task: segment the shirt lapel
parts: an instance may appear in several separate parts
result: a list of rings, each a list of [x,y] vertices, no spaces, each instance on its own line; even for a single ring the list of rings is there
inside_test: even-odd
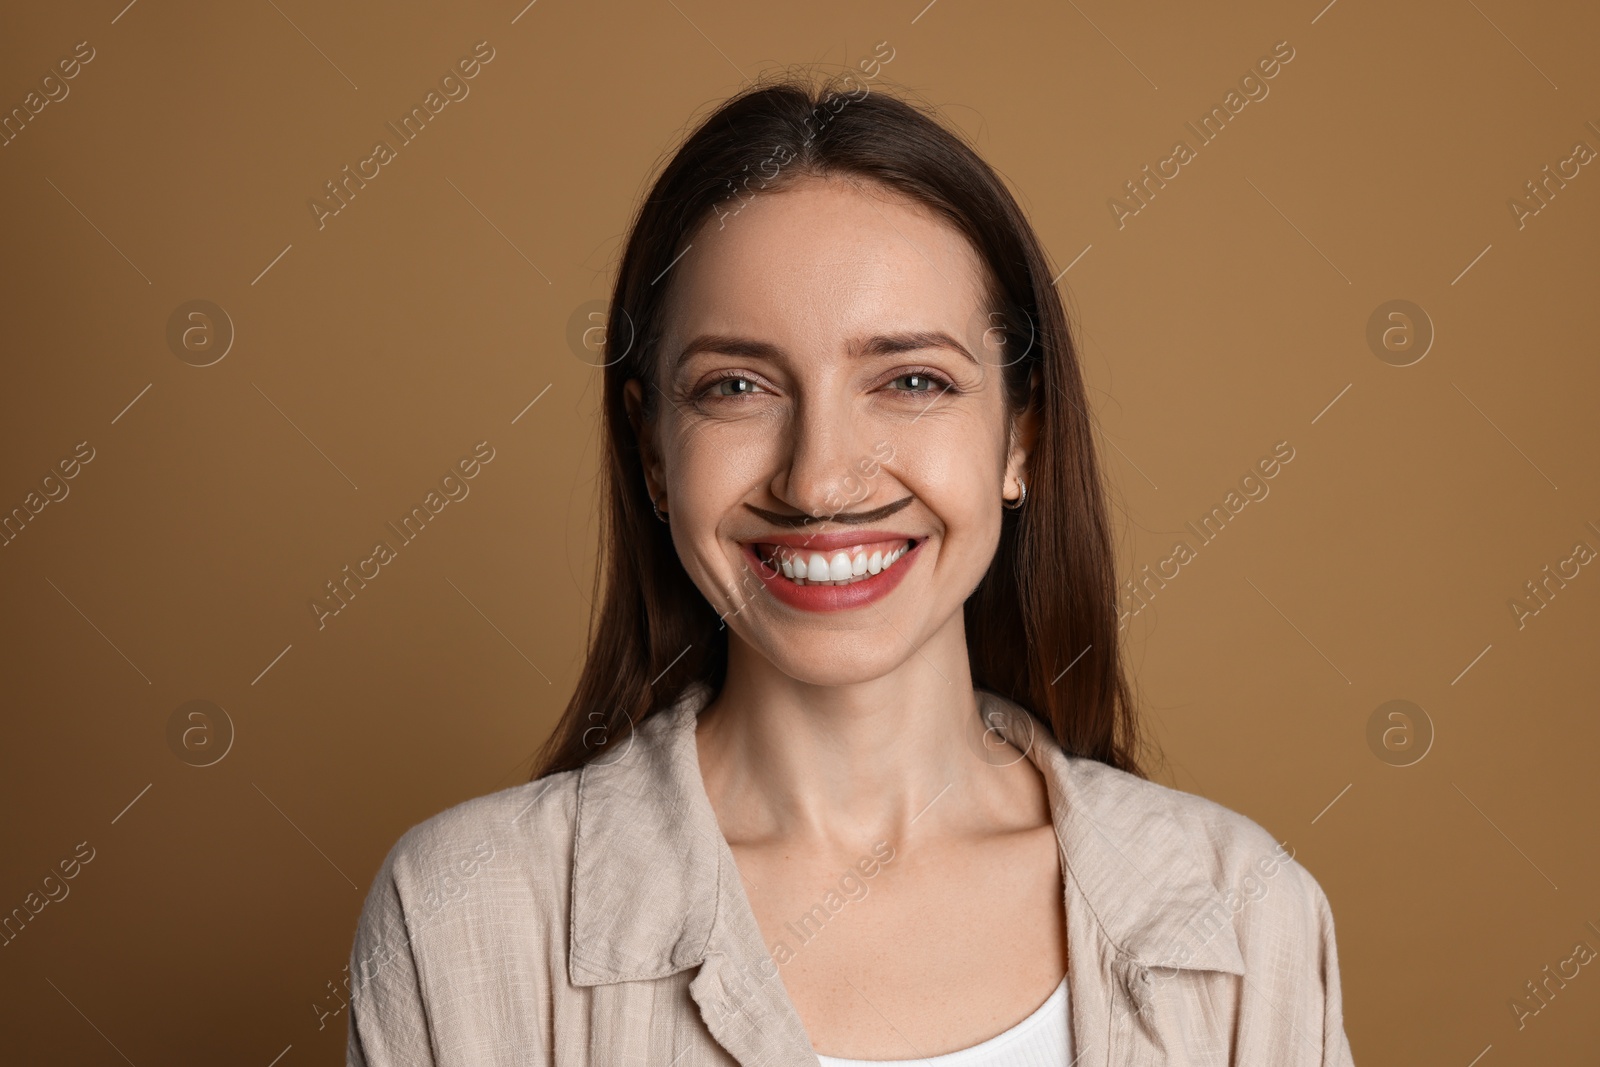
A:
[[[690,692],[675,705],[655,713],[617,743],[618,750],[588,763],[581,769],[578,789],[572,877],[569,977],[578,986],[657,978],[676,973],[703,961],[716,913],[721,838],[699,779],[694,747],[695,705],[704,706],[704,692]]]
[[[803,1026],[784,989],[739,880],[736,864],[705,793],[695,740],[696,718],[712,697],[708,687],[696,683],[675,704],[648,717],[630,736],[618,741],[619,752],[586,765],[580,772],[573,866],[569,976],[574,985],[585,986],[660,978],[699,966],[688,988],[712,1037],[744,1067],[815,1067],[816,1060]]]
[[[1195,863],[1192,831],[1181,824],[1160,796],[1163,787],[1089,759],[1068,755],[1043,724],[1023,707],[996,694],[978,690],[985,723],[1024,751],[1044,775],[1060,853],[1069,959],[1069,1002],[1077,1067],[1144,1062],[1161,1050],[1183,1047],[1185,1035],[1170,1032],[1175,1014],[1155,1009],[1171,983],[1186,972],[1217,971],[1243,975],[1244,965],[1232,924],[1214,921],[1228,912],[1207,873]]]

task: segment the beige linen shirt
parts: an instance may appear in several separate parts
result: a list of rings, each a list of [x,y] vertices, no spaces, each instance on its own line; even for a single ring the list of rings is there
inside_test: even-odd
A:
[[[700,775],[694,726],[712,693],[698,684],[594,763],[462,803],[410,829],[390,851],[369,892],[353,943],[347,1063],[360,1067],[713,1067],[816,1067],[817,1059],[753,914]],[[1333,922],[1326,898],[1314,878],[1256,823],[1214,803],[1063,752],[1037,719],[1014,703],[979,689],[980,712],[1042,771],[1060,849],[1075,1067],[1158,1064],[1341,1067],[1353,1062],[1343,1026]]]

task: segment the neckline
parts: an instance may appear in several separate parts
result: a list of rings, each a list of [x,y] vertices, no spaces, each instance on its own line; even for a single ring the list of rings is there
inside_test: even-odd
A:
[[[870,1060],[828,1056],[819,1053],[819,1062],[825,1067],[911,1067],[916,1064],[925,1067],[965,1067],[1001,1050],[1035,1031],[1063,1009],[1068,995],[1068,981],[1065,975],[1050,996],[1024,1019],[998,1034],[966,1048],[929,1057],[888,1060]]]

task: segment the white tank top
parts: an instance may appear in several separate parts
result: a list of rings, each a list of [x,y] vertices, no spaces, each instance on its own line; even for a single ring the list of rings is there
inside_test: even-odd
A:
[[[1067,983],[1065,978],[1045,1002],[1026,1018],[1011,1028],[977,1045],[946,1054],[917,1059],[875,1060],[857,1060],[818,1055],[819,1067],[1069,1067],[1073,1060]]]

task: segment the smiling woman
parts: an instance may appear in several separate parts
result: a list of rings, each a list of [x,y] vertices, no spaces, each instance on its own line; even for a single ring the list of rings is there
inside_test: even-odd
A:
[[[1223,901],[1278,844],[1248,817],[1146,780],[1118,640],[1116,579],[1103,489],[1074,345],[1050,265],[1025,216],[995,172],[929,112],[879,90],[850,97],[787,80],[747,89],[702,122],[667,164],[635,218],[614,287],[609,337],[638,338],[605,362],[604,535],[596,622],[581,679],[530,783],[463,803],[410,830],[391,851],[368,896],[352,958],[374,945],[405,944],[390,966],[352,988],[348,1059],[354,1064],[809,1065],[929,1061],[945,1066],[1183,1063],[1347,1065],[1331,911],[1314,878],[1291,860],[1274,869],[1273,891],[1229,908]],[[420,892],[466,843],[488,840],[515,858],[480,875],[458,907],[424,929],[414,919]],[[780,152],[786,165],[731,221],[716,211],[728,175]],[[825,891],[874,842],[896,857],[846,913]],[[790,919],[824,908],[802,953],[785,943]],[[808,120],[822,107],[834,116],[819,134]]]

